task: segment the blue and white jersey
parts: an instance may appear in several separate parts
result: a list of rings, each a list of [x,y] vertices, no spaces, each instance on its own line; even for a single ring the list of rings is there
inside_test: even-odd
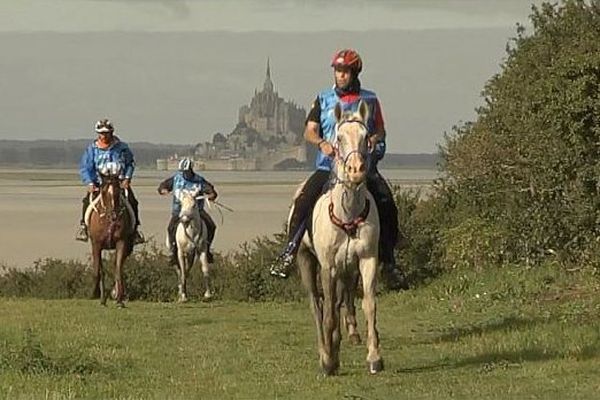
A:
[[[135,167],[135,163],[133,155],[127,144],[117,139],[115,142],[105,149],[100,148],[95,141],[87,147],[80,161],[80,175],[82,182],[86,185],[92,184],[100,185],[101,178],[98,172],[106,165],[110,163],[115,163],[119,165],[121,173],[120,176],[121,179],[132,179]]]
[[[178,171],[173,177],[173,181],[172,192],[173,196],[172,207],[172,215],[178,215],[181,209],[181,204],[179,198],[179,192],[182,190],[192,191],[197,190],[200,194],[204,191],[206,184],[206,180],[201,176],[194,173],[190,179],[186,179],[182,171]],[[197,200],[198,207],[201,211],[204,206],[204,199]]]
[[[339,102],[343,112],[353,112],[357,111],[360,100],[365,101],[369,108],[369,117],[366,123],[367,128],[370,133],[374,132],[375,126],[375,113],[377,102],[377,98],[374,92],[367,90],[361,89],[359,95],[354,97],[351,102],[344,101],[339,97],[334,88],[330,88],[319,93],[318,98],[320,109],[320,133],[322,138],[334,144],[336,119],[334,112],[335,107]],[[331,167],[332,159],[319,150],[316,160],[316,168],[319,170],[331,171]]]

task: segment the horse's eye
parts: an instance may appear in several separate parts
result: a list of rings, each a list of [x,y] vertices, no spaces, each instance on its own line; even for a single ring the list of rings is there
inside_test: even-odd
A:
[[[337,136],[337,138],[336,138],[338,143],[341,143],[342,139],[341,136]]]

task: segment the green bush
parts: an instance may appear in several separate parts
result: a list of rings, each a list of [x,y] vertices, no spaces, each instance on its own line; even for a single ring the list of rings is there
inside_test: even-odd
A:
[[[555,5],[546,3],[534,8],[531,17],[533,29],[529,35],[522,26],[518,28],[516,38],[509,43],[501,72],[491,78],[483,92],[485,104],[477,110],[477,120],[458,127],[448,136],[441,152],[443,161],[441,185],[431,200],[444,215],[437,222],[442,233],[432,236],[442,251],[432,253],[432,263],[469,264],[513,262],[530,265],[558,259],[563,265],[593,262],[598,253],[597,241],[600,237],[600,63],[600,1],[567,0]]]
[[[283,247],[284,235],[276,235],[274,239],[258,238],[252,242],[243,244],[239,249],[226,256],[215,254],[215,263],[213,268],[211,285],[217,298],[240,301],[297,300],[305,296],[297,273],[285,281],[270,276],[268,266]],[[69,298],[89,298],[92,294],[94,283],[94,273],[90,265],[75,261],[65,261],[54,259],[37,260],[32,269],[3,269],[0,274],[0,296],[11,297],[31,297],[48,299]],[[152,242],[136,250],[126,261],[124,271],[126,295],[129,300],[159,301],[172,301],[176,299],[178,279],[175,267],[168,265],[168,257]],[[194,299],[202,298],[204,291],[203,275],[197,262],[189,273],[187,289],[189,296]],[[106,287],[109,293],[114,282],[113,270],[114,257],[110,255],[103,261]]]
[[[441,244],[444,250],[441,261],[444,268],[457,268],[462,269],[466,268],[481,271],[486,267],[497,265],[502,265],[505,259],[506,241],[507,233],[492,222],[477,218],[471,218],[463,221],[459,224],[445,230],[441,236]]]

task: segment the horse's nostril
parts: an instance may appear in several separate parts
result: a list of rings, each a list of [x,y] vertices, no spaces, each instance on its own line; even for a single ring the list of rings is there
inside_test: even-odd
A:
[[[366,167],[364,163],[363,162],[360,166],[359,170],[360,172],[364,172],[366,169]]]

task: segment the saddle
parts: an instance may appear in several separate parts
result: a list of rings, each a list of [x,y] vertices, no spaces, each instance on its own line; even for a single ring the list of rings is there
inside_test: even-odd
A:
[[[91,215],[95,208],[97,212],[97,206],[100,201],[101,196],[97,195],[90,194],[90,203],[86,210],[85,214],[85,218],[84,218],[86,226],[89,228],[90,221]],[[137,220],[136,222],[135,214],[127,196],[121,195],[121,201],[122,199],[125,206],[131,221],[131,226],[135,228]]]

